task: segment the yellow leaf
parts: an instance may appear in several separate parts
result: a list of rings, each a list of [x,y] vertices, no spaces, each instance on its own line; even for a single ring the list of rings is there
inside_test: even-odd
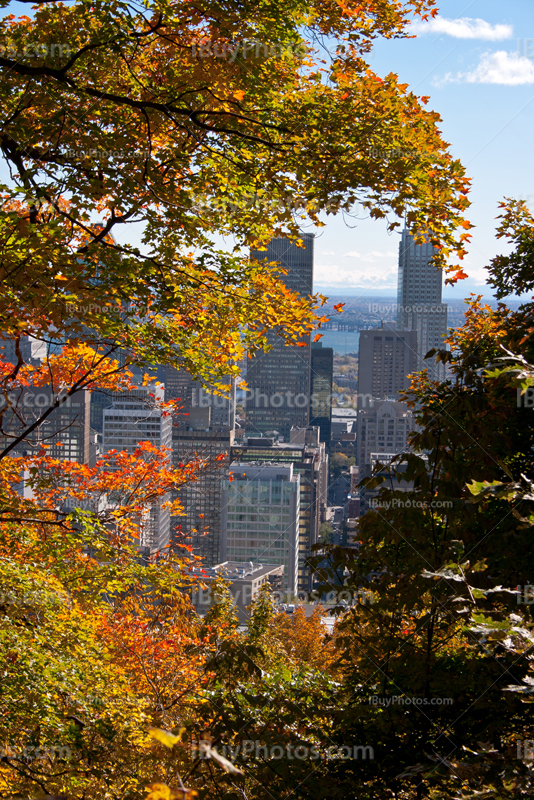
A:
[[[145,800],[191,800],[191,798],[198,797],[198,793],[196,790],[187,788],[181,789],[172,789],[172,788],[160,783],[153,783],[146,788],[150,791],[150,793]]]
[[[171,733],[162,729],[150,727],[148,730],[149,735],[163,744],[168,747],[171,748],[180,741],[185,728],[180,729],[177,735]]]
[[[150,793],[146,799],[147,800],[171,800],[171,791],[170,787],[160,783],[150,784],[147,788],[150,790]]]

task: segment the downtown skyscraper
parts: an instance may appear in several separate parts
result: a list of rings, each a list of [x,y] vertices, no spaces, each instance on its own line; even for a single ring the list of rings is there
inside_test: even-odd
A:
[[[291,427],[305,427],[309,424],[311,353],[311,347],[286,346],[281,338],[269,332],[268,339],[273,348],[268,351],[260,351],[249,361],[247,370],[246,431],[249,436],[267,435],[282,438],[289,443]],[[314,234],[302,234],[303,248],[284,238],[274,238],[268,244],[266,250],[251,250],[251,256],[257,260],[264,263],[278,262],[288,273],[280,276],[287,287],[303,296],[311,295],[313,287]]]
[[[442,303],[442,272],[431,261],[436,252],[431,243],[416,245],[410,231],[405,229],[402,234],[399,250],[399,261],[397,307],[397,329],[417,332],[417,371],[427,368],[431,377],[435,379],[444,379],[446,370],[443,365],[436,365],[435,359],[424,360],[426,353],[432,349],[445,349],[444,338],[447,333],[447,305]]]

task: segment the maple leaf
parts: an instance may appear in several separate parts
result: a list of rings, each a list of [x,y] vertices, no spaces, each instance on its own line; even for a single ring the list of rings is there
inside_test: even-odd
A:
[[[180,729],[177,735],[171,733],[162,729],[152,727],[148,729],[149,735],[169,748],[172,748],[176,744],[181,741],[182,735],[185,731],[185,727]]]

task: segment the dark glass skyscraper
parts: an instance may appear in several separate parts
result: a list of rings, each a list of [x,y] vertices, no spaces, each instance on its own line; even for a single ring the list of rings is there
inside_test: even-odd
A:
[[[306,427],[309,422],[311,353],[310,347],[286,346],[282,340],[273,333],[268,335],[273,348],[269,351],[260,351],[248,363],[247,375],[246,426],[247,436],[269,435],[281,435],[288,443],[292,427]],[[286,286],[305,297],[313,292],[313,270],[314,238],[313,234],[301,234],[305,246],[301,248],[284,238],[277,238],[270,241],[265,250],[252,251],[251,256],[261,262],[278,262],[282,268],[287,269],[287,274],[281,276]]]
[[[310,425],[320,427],[320,440],[326,443],[328,449],[330,445],[331,435],[332,405],[333,361],[334,352],[332,348],[323,348],[321,342],[312,344],[311,355],[311,391],[310,414]]]

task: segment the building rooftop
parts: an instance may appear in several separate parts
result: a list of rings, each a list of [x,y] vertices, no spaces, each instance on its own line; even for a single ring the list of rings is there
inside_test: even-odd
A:
[[[194,568],[193,574],[213,579],[218,575],[223,574],[228,578],[232,580],[247,579],[251,578],[256,579],[272,573],[283,574],[285,565],[256,564],[249,562],[225,561],[212,567]]]
[[[347,419],[352,418],[350,419],[355,419],[357,416],[357,410],[350,408],[341,408],[335,407],[337,408],[332,408],[332,419],[336,418],[339,420],[346,418]]]

